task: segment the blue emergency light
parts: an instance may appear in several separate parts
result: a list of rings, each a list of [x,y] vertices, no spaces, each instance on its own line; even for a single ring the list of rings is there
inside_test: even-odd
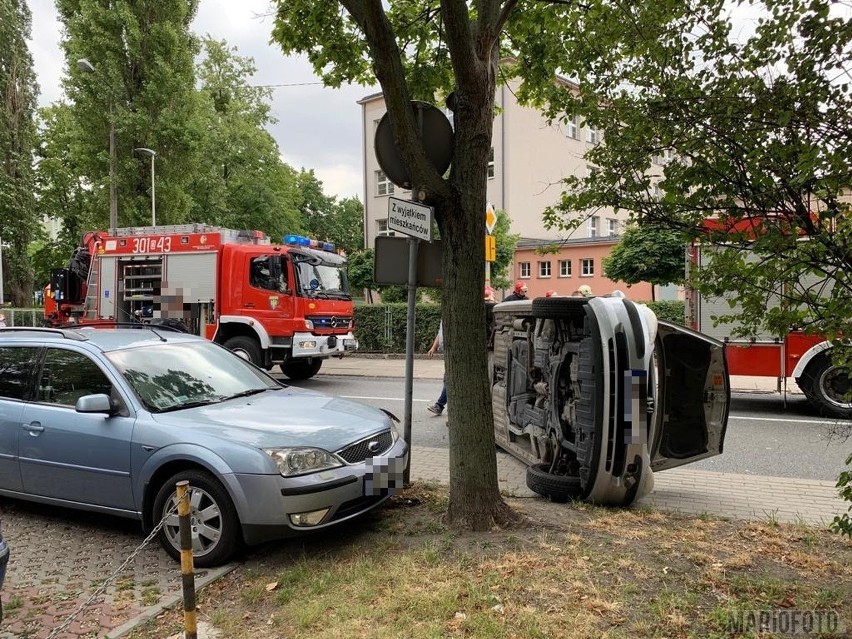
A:
[[[291,234],[283,236],[283,242],[289,245],[304,246],[321,250],[332,252],[336,249],[334,243],[328,242],[323,242],[303,236]]]

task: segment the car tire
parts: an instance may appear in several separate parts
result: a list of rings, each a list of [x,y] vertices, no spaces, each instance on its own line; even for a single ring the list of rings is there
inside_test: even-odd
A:
[[[308,360],[301,359],[297,360],[291,360],[281,365],[282,372],[291,380],[305,380],[314,377],[321,368],[323,359],[318,358],[311,358]]]
[[[568,319],[585,313],[584,308],[588,300],[585,298],[561,297],[542,297],[532,299],[532,313],[533,317],[543,319]]]
[[[527,486],[534,492],[557,503],[563,503],[573,499],[578,499],[583,495],[579,476],[556,475],[549,472],[549,464],[537,464],[527,468],[526,479]]]
[[[263,368],[262,356],[261,349],[257,341],[251,337],[243,336],[235,336],[225,341],[224,346],[233,352],[237,355],[259,367]]]
[[[160,487],[153,505],[152,520],[155,524],[161,521],[176,504],[176,483],[185,480],[189,482],[191,508],[190,519],[192,527],[193,561],[196,567],[212,567],[226,563],[243,547],[237,512],[227,492],[221,483],[208,472],[196,470],[185,470],[171,477]],[[166,521],[156,537],[168,554],[179,561],[181,552],[180,543],[179,518],[176,510]],[[207,530],[211,531],[209,535],[203,532]]]
[[[832,365],[830,351],[823,351],[815,356],[807,365],[802,375],[796,381],[800,388],[814,407],[823,415],[843,419],[852,418],[852,401],[847,397],[847,393],[852,389],[848,370]]]

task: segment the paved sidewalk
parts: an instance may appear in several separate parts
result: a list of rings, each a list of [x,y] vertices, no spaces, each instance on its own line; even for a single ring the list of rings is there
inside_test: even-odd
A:
[[[397,355],[359,354],[324,361],[319,375],[339,375],[404,378],[405,373],[405,357]],[[778,383],[775,378],[766,377],[730,376],[732,392],[778,393]],[[413,374],[415,379],[442,379],[444,372],[444,364],[443,357],[432,358],[417,354],[413,362]],[[803,395],[795,382],[790,382],[786,390],[788,395]]]

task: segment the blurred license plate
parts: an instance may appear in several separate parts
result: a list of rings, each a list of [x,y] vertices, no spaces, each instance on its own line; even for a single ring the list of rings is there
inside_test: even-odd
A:
[[[375,457],[366,461],[367,468],[364,477],[364,496],[375,496],[392,495],[403,488],[403,480],[405,465],[405,458]]]

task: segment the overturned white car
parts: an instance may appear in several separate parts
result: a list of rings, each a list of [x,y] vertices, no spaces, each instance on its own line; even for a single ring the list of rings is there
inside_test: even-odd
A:
[[[594,298],[556,297],[501,303],[493,307],[493,350],[490,369],[496,442],[498,446],[527,464],[527,485],[535,492],[556,501],[580,499],[599,504],[628,505],[654,487],[652,473],[721,454],[727,422],[730,391],[723,344],[715,339],[658,319],[648,307],[615,295]]]

